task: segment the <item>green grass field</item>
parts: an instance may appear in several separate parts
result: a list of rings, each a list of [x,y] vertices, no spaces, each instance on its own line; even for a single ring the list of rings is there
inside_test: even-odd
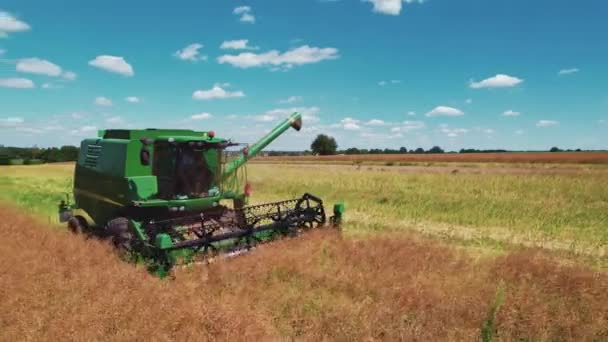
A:
[[[344,201],[347,206],[347,223],[344,229],[347,234],[363,234],[406,231],[416,231],[446,240],[459,242],[464,245],[502,249],[506,245],[535,246],[605,259],[608,240],[608,172],[584,172],[564,174],[495,174],[400,172],[387,168],[382,170],[300,167],[296,165],[274,165],[255,164],[249,166],[248,174],[254,190],[251,202],[255,203],[299,197],[306,191],[323,198],[329,209],[334,201]],[[0,168],[0,198],[15,203],[47,221],[55,221],[56,204],[71,191],[73,166],[69,164],[33,166],[13,166]]]

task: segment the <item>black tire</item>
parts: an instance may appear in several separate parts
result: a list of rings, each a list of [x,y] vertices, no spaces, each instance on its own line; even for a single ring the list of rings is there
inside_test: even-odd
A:
[[[86,231],[87,227],[87,223],[86,222],[82,217],[78,216],[74,216],[68,220],[67,224],[69,231],[75,234],[81,234]]]
[[[111,220],[107,224],[106,229],[110,237],[112,243],[117,249],[121,253],[127,253],[131,251],[133,246],[133,234],[129,224],[129,219],[122,217]]]

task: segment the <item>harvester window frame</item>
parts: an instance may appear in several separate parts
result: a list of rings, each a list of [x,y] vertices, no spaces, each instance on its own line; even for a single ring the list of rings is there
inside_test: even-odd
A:
[[[221,190],[221,166],[219,162],[217,163],[217,170],[214,170],[207,155],[209,150],[214,150],[219,156],[223,147],[216,145],[206,145],[202,147],[197,147],[187,142],[181,143],[175,143],[160,140],[156,142],[154,147],[153,162],[153,173],[157,178],[159,190],[159,197],[167,199],[181,197],[185,196],[189,198],[199,198],[212,197],[211,190],[217,188],[217,195]],[[182,158],[186,155],[185,151],[191,152],[194,157],[190,164],[186,166],[182,163]],[[160,166],[167,161],[169,160],[171,170],[170,175],[162,174]],[[188,167],[188,170],[184,170],[183,167]],[[167,177],[171,180],[166,182]]]

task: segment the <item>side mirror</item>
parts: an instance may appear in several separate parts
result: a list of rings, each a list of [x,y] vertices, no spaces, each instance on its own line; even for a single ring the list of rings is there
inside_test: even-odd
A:
[[[151,165],[150,164],[150,151],[145,148],[142,148],[140,154],[140,163],[145,166]]]

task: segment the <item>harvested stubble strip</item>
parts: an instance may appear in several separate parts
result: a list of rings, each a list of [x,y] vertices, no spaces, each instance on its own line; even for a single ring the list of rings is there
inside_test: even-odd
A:
[[[479,338],[481,328],[488,319],[498,288],[504,288],[506,300],[498,312],[493,326],[501,337],[544,339],[600,339],[606,336],[608,323],[608,277],[583,268],[561,266],[543,257],[540,252],[524,252],[491,260],[477,261],[463,252],[414,237],[383,237],[360,240],[343,239],[333,232],[313,233],[295,240],[284,240],[257,249],[254,253],[204,266],[199,265],[179,270],[175,280],[162,281],[131,265],[121,262],[103,242],[87,240],[38,225],[15,210],[0,209],[0,286],[0,340],[70,339],[75,340],[101,339],[140,340],[198,339],[232,339],[247,340],[265,338],[298,337],[309,340],[328,339],[364,340],[371,339],[474,340]]]

